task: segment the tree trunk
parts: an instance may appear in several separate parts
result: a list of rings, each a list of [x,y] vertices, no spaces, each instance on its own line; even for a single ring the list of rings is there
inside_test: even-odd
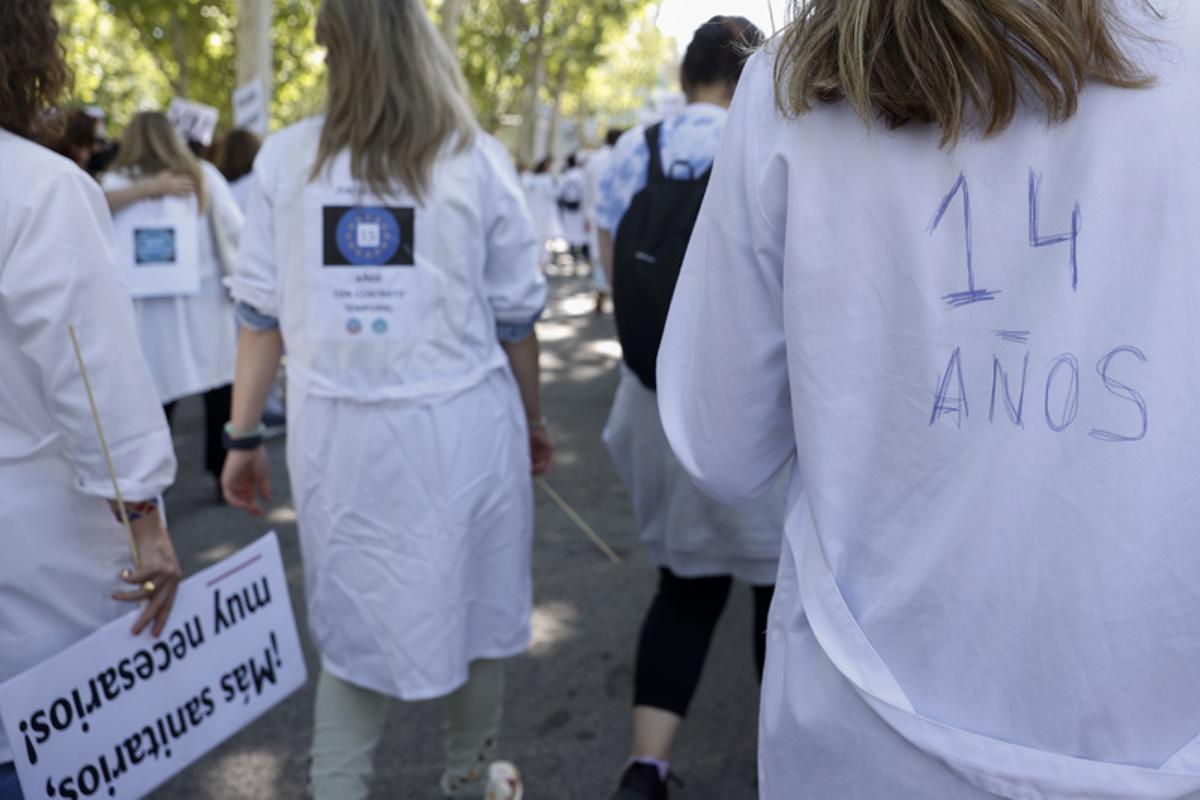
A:
[[[452,53],[457,55],[458,45],[458,27],[465,0],[443,0],[441,8],[441,19],[440,24],[441,32]]]
[[[545,63],[545,22],[550,0],[538,0],[536,15],[537,32],[531,46],[533,56],[527,81],[521,136],[520,157],[526,164],[533,164],[537,156],[536,150],[539,116],[539,91],[544,81]]]
[[[177,69],[177,77],[173,83],[173,87],[177,96],[184,98],[188,98],[188,61],[184,29],[178,11],[173,7],[170,13],[170,33],[173,52]]]
[[[564,63],[559,69],[555,79],[552,110],[548,138],[548,153],[552,158],[557,158],[559,132],[561,121],[561,102],[567,79],[567,68]]]
[[[263,94],[269,109],[273,88],[273,68],[272,31],[273,7],[272,0],[238,0],[238,11],[236,36],[237,85],[241,87],[256,79],[261,81]],[[261,129],[255,133],[266,134],[267,120],[263,120]]]

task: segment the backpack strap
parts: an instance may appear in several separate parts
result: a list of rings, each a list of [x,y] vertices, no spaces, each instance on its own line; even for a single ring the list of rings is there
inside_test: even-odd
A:
[[[645,133],[645,140],[649,149],[649,157],[648,178],[649,182],[659,182],[667,179],[663,166],[661,154],[661,136],[662,124],[661,122],[646,128]]]

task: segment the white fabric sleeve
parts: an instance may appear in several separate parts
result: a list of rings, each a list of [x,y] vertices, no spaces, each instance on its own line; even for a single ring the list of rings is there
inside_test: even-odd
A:
[[[161,405],[144,359],[135,327],[132,301],[121,281],[111,219],[101,189],[81,171],[57,171],[38,185],[29,218],[17,222],[15,242],[0,271],[0,305],[15,329],[18,347],[39,370],[45,402],[57,426],[82,493],[111,499],[113,488],[68,330],[74,324],[124,497],[136,501],[155,498],[174,482],[176,467],[173,446]]]
[[[748,64],[725,127],[712,177],[676,288],[658,361],[658,400],[664,427],[676,455],[699,485],[716,499],[728,503],[744,502],[765,490],[795,451],[783,319],[783,220],[786,208],[786,164],[766,162],[760,138],[763,128],[778,127],[771,92],[771,66],[761,52]]]
[[[262,315],[278,318],[280,313],[279,298],[278,269],[275,242],[274,185],[275,141],[267,140],[258,156],[248,180],[246,207],[234,273],[228,280],[228,287],[234,302],[246,304]]]
[[[245,217],[228,182],[217,168],[207,162],[202,162],[204,173],[206,192],[213,224],[219,225],[222,232],[235,247],[239,245],[245,222]]]
[[[519,179],[507,153],[499,143],[487,137],[479,144],[486,172],[483,216],[487,243],[487,257],[484,273],[486,295],[498,323],[505,325],[526,325],[537,319],[545,307],[547,291],[546,282],[538,263],[539,246],[525,196]]]

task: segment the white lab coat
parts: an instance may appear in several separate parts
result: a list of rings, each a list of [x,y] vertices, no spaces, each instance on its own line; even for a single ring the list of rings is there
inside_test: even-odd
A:
[[[523,185],[536,236],[543,250],[539,254],[542,261],[547,264],[549,260],[549,245],[563,238],[562,225],[558,207],[558,197],[557,182],[554,176],[548,173],[539,174],[526,173],[523,178]]]
[[[5,365],[0,387],[0,609],[0,683],[23,672],[131,608],[110,599],[120,571],[131,564],[126,535],[104,502],[113,492],[67,327],[75,325],[125,498],[144,500],[158,496],[174,479],[175,461],[167,426],[138,345],[130,301],[120,280],[109,214],[100,188],[71,162],[0,129],[0,364]],[[12,760],[12,752],[0,726],[0,764]]]
[[[248,202],[251,183],[251,175],[247,174],[228,184],[231,194],[238,207],[244,214],[246,210]]]
[[[576,167],[564,171],[558,183],[558,199],[579,199],[580,205],[578,209],[570,210],[560,205],[558,206],[562,225],[563,237],[571,247],[582,247],[590,242],[586,211],[586,178],[583,168]]]
[[[973,135],[949,152],[928,127],[869,131],[845,104],[822,105],[795,121],[775,111],[771,51],[752,59],[737,92],[704,206],[677,290],[659,362],[659,400],[667,435],[683,463],[705,488],[728,501],[750,497],[795,453],[797,463],[778,587],[771,614],[761,722],[760,789],[767,800],[983,797],[1166,800],[1200,793],[1200,528],[1200,495],[1193,484],[1200,464],[1200,429],[1193,420],[1200,379],[1193,343],[1199,339],[1200,155],[1187,131],[1200,130],[1200,15],[1175,11],[1169,22],[1151,29],[1164,43],[1141,54],[1160,79],[1153,89],[1129,91],[1089,83],[1074,120],[1049,130],[1042,115],[1023,110],[1009,130],[990,141]]]
[[[288,354],[288,459],[304,555],[309,621],[325,669],[348,682],[404,699],[424,699],[448,694],[466,680],[469,661],[523,653],[530,638],[532,501],[527,427],[516,384],[497,338],[496,323],[524,325],[533,320],[545,303],[545,283],[537,266],[537,244],[519,183],[502,145],[482,134],[465,153],[445,157],[435,169],[428,195],[420,205],[406,192],[376,198],[350,178],[348,153],[339,157],[321,179],[309,183],[323,121],[317,117],[268,139],[256,162],[250,194],[247,231],[232,286],[236,299],[279,319]],[[355,259],[385,266],[338,266]]]
[[[197,237],[200,291],[193,295],[136,299],[134,304],[138,332],[161,402],[165,404],[232,383],[236,354],[236,327],[231,299],[223,284],[224,276],[214,240],[213,226],[220,224],[229,240],[235,247],[243,225],[243,216],[228,184],[214,165],[201,161],[207,201]],[[101,179],[104,190],[111,191],[127,188],[132,182],[132,176],[109,172]],[[117,212],[115,218],[136,213],[139,205],[162,202],[151,198]],[[195,208],[194,196],[186,201]]]
[[[604,146],[590,155],[585,165],[585,214],[590,223],[589,238],[593,266],[592,279],[597,291],[606,293],[610,291],[606,274],[600,261],[599,226],[597,215],[597,204],[599,199],[600,183],[611,161],[612,147]]]

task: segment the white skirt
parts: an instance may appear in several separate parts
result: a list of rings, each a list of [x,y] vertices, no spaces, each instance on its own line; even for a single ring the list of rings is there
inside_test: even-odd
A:
[[[531,635],[531,560],[533,504],[528,431],[515,380],[506,366],[464,392],[426,401],[367,403],[312,396],[294,378],[289,382],[288,458],[303,553],[310,627],[326,670],[347,682],[405,700],[421,700],[448,695],[466,681],[471,660],[508,658],[526,651]]]
[[[729,575],[753,585],[773,585],[779,561],[790,467],[783,470],[767,493],[751,502],[734,506],[722,505],[705,494],[693,483],[671,449],[662,426],[655,393],[645,388],[624,363],[613,407],[603,438],[630,495],[644,544],[651,562],[684,578]]]

